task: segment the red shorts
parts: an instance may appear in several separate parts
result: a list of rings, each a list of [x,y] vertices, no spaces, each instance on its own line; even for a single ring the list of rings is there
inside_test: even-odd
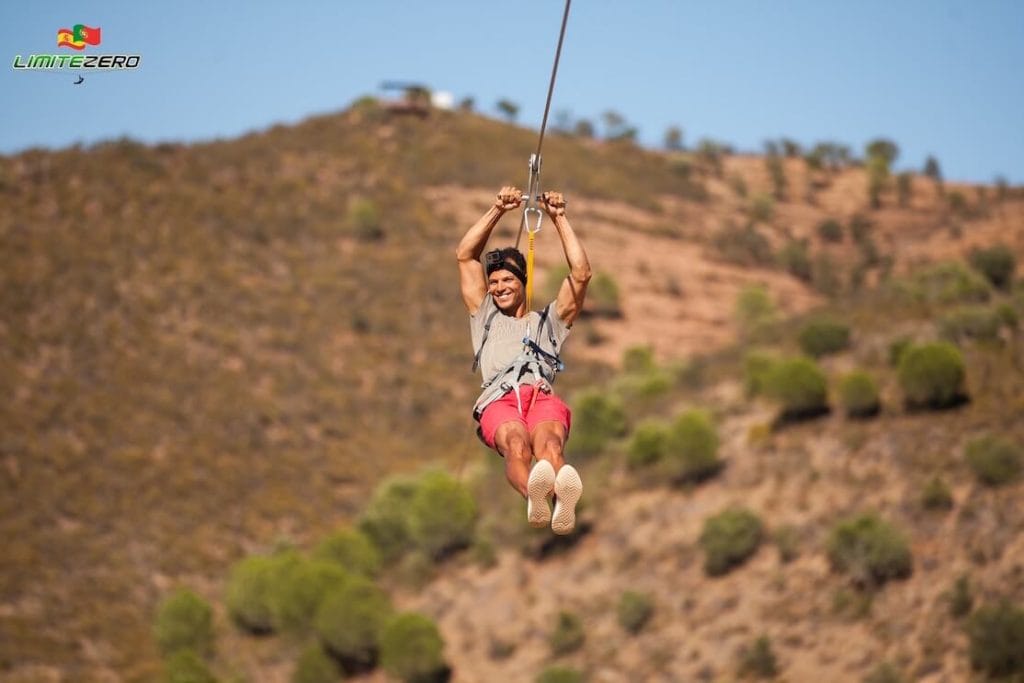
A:
[[[533,385],[525,384],[519,386],[519,398],[524,414],[520,415],[516,394],[510,391],[487,406],[480,417],[480,432],[485,443],[492,449],[496,449],[494,438],[498,428],[506,422],[515,421],[524,425],[530,434],[540,422],[553,421],[562,424],[568,437],[571,421],[571,410],[557,395],[536,390]],[[537,394],[536,399],[533,398],[535,390]]]

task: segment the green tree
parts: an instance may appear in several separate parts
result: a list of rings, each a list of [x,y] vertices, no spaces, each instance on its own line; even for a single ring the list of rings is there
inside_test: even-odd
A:
[[[181,650],[191,650],[198,653],[207,654],[212,653],[214,640],[212,609],[207,602],[190,590],[181,589],[162,602],[157,613],[155,631],[158,645],[165,654],[172,654]]]
[[[673,125],[666,130],[664,142],[665,149],[669,151],[681,151],[684,149],[683,138],[683,130],[679,126]]]
[[[396,678],[409,683],[433,680],[448,668],[443,656],[444,642],[436,625],[431,619],[421,614],[409,612],[395,615],[384,625],[380,638],[380,662],[383,669]]]
[[[751,511],[743,508],[730,508],[706,520],[699,541],[705,553],[704,570],[710,576],[719,576],[744,563],[758,548],[763,538],[763,526],[758,516]]]
[[[496,108],[506,119],[510,123],[514,123],[519,112],[519,105],[508,99],[502,98],[496,104]]]

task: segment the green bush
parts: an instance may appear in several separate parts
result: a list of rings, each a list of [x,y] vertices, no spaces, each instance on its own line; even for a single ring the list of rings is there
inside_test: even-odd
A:
[[[818,224],[817,229],[817,233],[820,239],[825,242],[838,243],[843,241],[843,229],[841,224],[836,219],[826,219]]]
[[[654,356],[653,348],[648,345],[644,346],[635,346],[627,348],[623,353],[622,366],[624,372],[629,373],[648,373],[658,369]]]
[[[763,535],[763,526],[757,515],[750,511],[742,508],[731,508],[709,518],[705,522],[699,541],[705,553],[704,571],[710,576],[719,576],[744,563],[759,548]]]
[[[998,340],[1003,321],[995,309],[984,306],[964,306],[956,309],[942,316],[938,323],[939,336],[943,339],[955,343],[961,343],[965,341],[981,341],[990,342]]]
[[[922,303],[943,306],[959,303],[986,302],[991,296],[991,288],[987,281],[977,273],[956,262],[944,262],[931,267],[917,274],[913,280],[913,291],[916,299]]]
[[[848,326],[835,320],[821,319],[806,323],[800,330],[798,336],[798,343],[803,352],[810,356],[817,358],[822,356],[836,353],[848,348],[850,344],[850,330]]]
[[[556,656],[568,654],[577,650],[582,646],[585,640],[585,634],[581,618],[571,612],[561,611],[558,615],[555,627],[549,638],[549,642],[552,653]]]
[[[765,379],[766,394],[782,404],[782,419],[797,419],[819,415],[828,411],[827,394],[827,380],[824,373],[812,359],[799,357],[777,361],[772,367]]]
[[[411,478],[403,477],[386,480],[377,487],[371,500],[365,509],[359,521],[358,527],[373,543],[377,549],[384,564],[392,564],[413,547],[407,511],[416,492],[418,482]]]
[[[706,412],[699,410],[689,410],[677,417],[670,426],[665,441],[665,453],[662,459],[665,464],[666,473],[675,483],[699,482],[717,473],[721,467],[717,454],[719,446],[719,437],[710,417]]]
[[[350,203],[348,211],[348,227],[357,238],[364,241],[373,241],[378,240],[384,236],[377,206],[373,201],[366,199],[356,199]]]
[[[985,277],[995,288],[1008,289],[1012,283],[1017,260],[1012,250],[1006,244],[997,244],[987,248],[979,248],[972,250],[969,256],[970,264]]]
[[[560,666],[552,666],[545,669],[536,679],[536,683],[583,683],[584,679],[582,673],[574,669]]]
[[[863,683],[904,683],[904,679],[894,665],[888,662],[881,662],[872,668],[870,672],[863,678]]]
[[[880,407],[879,388],[871,375],[864,371],[854,371],[842,378],[839,387],[840,400],[847,416],[855,418],[869,417],[878,414]]]
[[[272,631],[275,625],[272,603],[278,572],[282,564],[282,558],[278,556],[253,556],[244,559],[235,564],[230,573],[227,585],[225,602],[229,614],[238,626],[253,633],[264,633]]]
[[[631,469],[638,469],[652,465],[660,461],[664,457],[668,432],[668,426],[659,420],[649,419],[636,427],[627,447],[627,463]]]
[[[1019,445],[995,435],[986,435],[970,441],[965,448],[965,457],[969,466],[981,483],[991,486],[997,486],[1012,482],[1020,476],[1024,460]]]
[[[621,400],[601,390],[588,390],[576,395],[572,409],[573,421],[572,435],[568,442],[566,449],[570,455],[581,457],[596,455],[603,451],[610,439],[625,436],[627,429],[626,414]]]
[[[921,498],[921,504],[927,510],[947,510],[952,509],[954,502],[951,490],[943,479],[936,475],[927,481],[922,491]]]
[[[292,683],[337,683],[342,676],[336,664],[323,650],[319,645],[313,645],[303,651],[298,660],[291,679]]]
[[[997,605],[990,605],[979,608],[970,618],[967,628],[970,644],[970,659],[973,668],[994,677],[1018,676],[1024,673],[1024,609],[1003,602]]]
[[[409,507],[411,537],[417,548],[436,560],[454,551],[468,547],[472,543],[477,513],[476,503],[468,489],[454,477],[440,470],[431,470],[422,475]]]
[[[443,654],[444,643],[436,624],[429,618],[419,613],[403,613],[393,616],[385,625],[380,636],[380,663],[382,668],[396,678],[409,683],[432,680],[447,669]]]
[[[974,602],[968,576],[962,575],[955,580],[952,588],[947,595],[950,615],[955,618],[961,618],[969,614],[973,606]]]
[[[620,598],[617,609],[617,617],[619,625],[627,632],[634,635],[640,632],[654,614],[654,602],[649,594],[632,591],[625,591]]]
[[[747,266],[767,265],[773,263],[774,255],[770,241],[761,233],[753,222],[749,223],[742,228],[731,222],[728,222],[712,235],[711,245],[722,260],[727,262]]]
[[[375,576],[379,572],[381,561],[380,554],[373,542],[363,533],[354,529],[342,529],[331,534],[318,545],[313,554],[314,559],[318,559],[335,563],[351,573],[369,577]]]
[[[809,254],[807,242],[803,240],[790,240],[783,245],[778,254],[779,265],[787,272],[803,282],[811,282],[813,274],[812,264]]]
[[[326,649],[341,661],[347,670],[359,670],[376,664],[381,630],[391,615],[391,606],[387,595],[369,580],[362,577],[352,577],[344,586],[328,595],[318,609],[315,620],[316,631]]]
[[[960,403],[966,398],[965,389],[966,369],[961,353],[955,346],[945,341],[911,346],[903,353],[898,369],[898,378],[904,394],[906,403],[909,408],[941,409],[954,406]]]
[[[751,397],[764,394],[766,385],[766,380],[777,359],[774,355],[760,351],[754,350],[747,353],[744,358],[744,385],[747,395]]]
[[[740,677],[773,678],[778,674],[778,666],[777,659],[771,646],[770,639],[766,636],[760,636],[752,645],[741,647],[739,654],[738,673]]]
[[[742,333],[747,336],[752,336],[760,329],[772,323],[776,318],[776,309],[768,291],[764,286],[746,286],[738,293],[735,309],[735,316]]]
[[[351,574],[333,562],[305,559],[293,551],[279,556],[269,600],[275,630],[302,634],[311,627],[318,608],[328,594],[344,586],[352,578]]]
[[[752,222],[757,223],[767,223],[771,221],[774,216],[775,210],[775,199],[769,194],[763,193],[759,193],[751,196],[748,207],[748,214]]]
[[[158,609],[155,628],[157,643],[164,654],[171,654],[180,650],[191,650],[198,653],[208,654],[213,651],[214,637],[212,615],[212,610],[208,602],[187,589],[181,589],[163,601]]]
[[[587,289],[586,308],[591,313],[598,316],[616,318],[621,317],[622,313],[620,298],[619,287],[616,281],[610,274],[603,272],[596,272],[593,277]]]
[[[164,665],[164,683],[217,683],[217,680],[201,657],[191,650],[183,649],[176,652],[167,659]]]
[[[912,347],[913,343],[912,339],[905,337],[901,337],[890,342],[888,349],[888,362],[891,367],[897,368],[902,360],[903,355],[908,349]]]
[[[900,531],[874,514],[864,514],[839,523],[831,530],[827,543],[827,554],[833,569],[849,574],[856,584],[862,586],[874,586],[883,584],[888,580],[908,577],[912,571],[912,556],[907,539]]]

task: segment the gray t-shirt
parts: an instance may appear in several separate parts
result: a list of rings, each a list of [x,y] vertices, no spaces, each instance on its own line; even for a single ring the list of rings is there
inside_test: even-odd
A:
[[[523,352],[523,339],[528,335],[547,353],[557,355],[570,330],[558,316],[554,302],[549,305],[549,314],[542,330],[538,330],[541,320],[541,312],[533,311],[520,319],[499,312],[492,317],[491,313],[497,309],[491,295],[487,294],[477,312],[470,316],[471,337],[474,354],[479,350],[487,320],[491,319],[490,327],[485,344],[480,355],[480,372],[485,383],[508,366]],[[489,388],[484,390],[477,402],[478,408],[482,399],[493,391],[495,385],[501,380],[495,380]],[[520,384],[534,382],[534,374],[528,372],[518,379]],[[551,344],[552,336],[555,343]]]

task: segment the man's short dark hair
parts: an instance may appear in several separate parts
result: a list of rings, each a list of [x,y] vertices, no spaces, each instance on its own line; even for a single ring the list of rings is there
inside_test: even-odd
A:
[[[498,270],[506,270],[512,273],[516,277],[525,285],[526,283],[526,260],[522,253],[514,247],[504,247],[506,248],[496,249],[489,252],[485,255],[485,267],[487,276]]]

